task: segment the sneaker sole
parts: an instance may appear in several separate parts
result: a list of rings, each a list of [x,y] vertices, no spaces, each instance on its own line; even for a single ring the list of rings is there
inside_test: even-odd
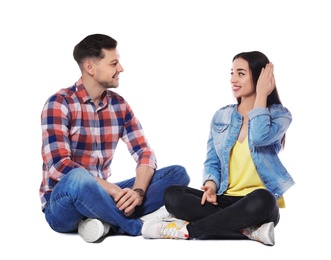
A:
[[[274,224],[273,222],[269,222],[262,225],[261,228],[263,228],[263,232],[266,234],[262,240],[261,242],[267,245],[269,245],[273,246],[275,243],[274,228]]]
[[[104,227],[101,221],[96,219],[87,219],[79,224],[78,229],[78,233],[82,238],[84,240],[87,242],[94,242],[96,241],[103,236],[104,231]]]

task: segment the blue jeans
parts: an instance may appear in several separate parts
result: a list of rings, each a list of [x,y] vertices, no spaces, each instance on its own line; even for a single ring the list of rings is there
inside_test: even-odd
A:
[[[186,171],[182,166],[175,165],[156,170],[146,193],[143,203],[139,206],[137,206],[133,215],[127,218],[122,211],[118,209],[112,197],[98,184],[96,179],[86,169],[77,168],[72,170],[55,185],[44,211],[46,220],[52,229],[60,233],[76,232],[80,221],[86,218],[95,218],[107,223],[111,224],[116,232],[135,236],[141,234],[142,223],[140,217],[156,210],[164,205],[164,192],[167,187],[174,184],[185,185],[189,185],[190,179]],[[120,188],[132,188],[136,177],[116,183]]]

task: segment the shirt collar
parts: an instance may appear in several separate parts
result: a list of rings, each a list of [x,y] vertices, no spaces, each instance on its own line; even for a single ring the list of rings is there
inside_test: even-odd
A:
[[[81,98],[84,103],[90,102],[92,100],[85,87],[83,84],[82,80],[80,77],[79,79],[76,83],[76,92],[78,97]],[[107,105],[111,97],[111,91],[106,90],[106,94],[104,95],[103,100],[104,106],[106,101]]]

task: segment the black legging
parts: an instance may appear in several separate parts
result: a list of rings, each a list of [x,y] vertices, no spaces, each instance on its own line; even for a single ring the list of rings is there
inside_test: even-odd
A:
[[[164,194],[165,206],[169,213],[173,214],[177,218],[185,220],[189,222],[187,228],[191,239],[195,238],[200,239],[247,239],[247,237],[241,234],[240,230],[265,223],[272,222],[277,226],[280,216],[278,206],[274,196],[267,189],[258,189],[245,196],[237,196],[217,195],[218,207],[206,201],[205,205],[201,205],[201,199],[204,191],[184,186],[174,185],[167,188]]]

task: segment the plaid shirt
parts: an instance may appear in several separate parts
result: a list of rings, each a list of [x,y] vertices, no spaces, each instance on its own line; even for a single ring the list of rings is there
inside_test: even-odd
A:
[[[150,147],[144,135],[141,124],[135,116],[128,103],[121,96],[114,92],[107,90],[97,109],[82,83],[81,78],[75,85],[67,89],[63,89],[48,99],[42,111],[41,117],[42,137],[42,141],[43,177],[39,192],[43,210],[55,185],[59,181],[71,170],[75,168],[85,168],[95,176],[106,179],[111,175],[110,167],[118,141],[122,139],[127,146],[131,155],[137,163],[137,166],[142,165],[148,165],[156,170],[156,160],[154,152]]]

